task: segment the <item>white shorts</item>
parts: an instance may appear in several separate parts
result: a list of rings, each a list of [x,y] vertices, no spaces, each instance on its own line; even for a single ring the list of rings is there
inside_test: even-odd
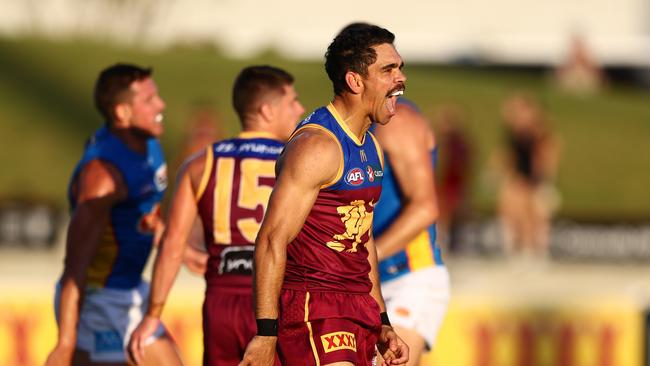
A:
[[[450,296],[449,274],[445,266],[435,266],[406,274],[399,277],[382,283],[381,287],[388,314],[392,325],[414,330],[424,338],[428,350],[434,345],[436,337],[445,315]]]
[[[77,349],[88,352],[91,360],[95,362],[126,362],[126,355],[125,350],[131,334],[143,317],[148,306],[149,284],[142,280],[137,287],[127,290],[103,288],[86,288],[82,307],[77,328]],[[61,283],[56,285],[55,302],[55,313],[58,321],[61,291]],[[154,335],[147,341],[148,345],[165,334],[165,327],[161,324]]]

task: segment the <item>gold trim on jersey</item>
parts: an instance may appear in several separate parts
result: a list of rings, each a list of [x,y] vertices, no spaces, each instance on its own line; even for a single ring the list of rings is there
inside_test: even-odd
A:
[[[280,140],[276,135],[270,132],[266,131],[242,131],[238,136],[238,138],[246,139],[261,138],[267,138],[275,140]]]
[[[111,274],[118,255],[118,244],[110,218],[102,235],[100,243],[94,256],[87,270],[87,285],[92,287],[99,288],[105,287],[106,282]]]
[[[206,149],[206,158],[204,168],[200,182],[195,197],[197,202],[200,201],[209,181],[211,170],[212,172],[213,158],[213,146],[209,145]]]
[[[326,128],[320,125],[314,124],[306,124],[294,132],[289,139],[290,142],[300,131],[305,129],[310,128],[316,129],[324,132],[333,139],[336,143],[339,149],[340,155],[340,160],[339,165],[336,176],[331,180],[325,184],[321,185],[320,189],[324,189],[329,187],[335,184],[340,180],[343,175],[344,165],[344,156],[342,147],[340,142],[334,133]]]
[[[373,133],[369,132],[368,133],[371,137],[375,145],[382,169],[383,171],[384,167],[384,155],[383,150],[380,145]]]
[[[344,131],[358,146],[362,146],[365,141],[365,132],[361,140],[352,132],[347,124],[344,120],[340,115],[331,102],[327,107],[328,110],[332,115],[340,126]]]
[[[313,335],[313,330],[311,324],[309,320],[309,305],[310,293],[306,292],[305,306],[304,309],[305,314],[304,321],[305,322],[309,332],[309,338],[316,364],[316,366],[320,366],[320,361],[317,350]]]
[[[406,252],[410,270],[415,271],[435,265],[434,255],[428,230],[424,230],[406,246]]]

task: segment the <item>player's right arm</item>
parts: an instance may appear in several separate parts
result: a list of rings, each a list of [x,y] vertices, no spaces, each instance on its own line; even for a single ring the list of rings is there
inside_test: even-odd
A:
[[[64,271],[61,281],[61,295],[59,309],[59,331],[57,343],[46,362],[46,366],[63,365],[69,365],[72,359],[76,343],[79,314],[83,300],[87,269],[99,245],[100,240],[108,222],[112,207],[127,196],[127,189],[118,170],[112,164],[99,160],[92,160],[86,164],[79,174],[76,183],[76,206],[68,228],[64,266]]]
[[[138,364],[143,363],[145,348],[148,340],[156,331],[160,323],[160,317],[165,303],[183,260],[188,237],[198,213],[196,193],[204,169],[208,169],[211,167],[205,167],[206,161],[205,152],[189,159],[184,163],[178,175],[176,186],[169,211],[165,232],[154,264],[148,310],[138,326],[132,334],[128,346],[129,356]]]
[[[296,237],[303,225],[318,195],[321,186],[334,179],[342,162],[337,142],[323,132],[309,128],[299,132],[287,145],[277,164],[277,180],[269,201],[268,209],[256,240],[254,286],[256,319],[277,319],[279,311],[278,303],[285,270],[287,245]],[[267,336],[255,336],[248,346],[241,365],[267,366],[273,364],[277,337]]]

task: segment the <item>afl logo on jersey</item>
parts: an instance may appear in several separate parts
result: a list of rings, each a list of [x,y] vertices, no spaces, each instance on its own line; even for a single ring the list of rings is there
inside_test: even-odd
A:
[[[358,186],[364,183],[364,175],[363,171],[359,168],[353,168],[348,171],[345,176],[345,180],[347,184],[354,186]]]

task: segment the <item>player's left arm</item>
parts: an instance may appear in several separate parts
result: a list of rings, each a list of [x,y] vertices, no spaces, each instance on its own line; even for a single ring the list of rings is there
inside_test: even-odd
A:
[[[408,361],[409,353],[408,346],[404,342],[396,333],[391,325],[382,324],[382,328],[380,336],[378,340],[377,347],[384,360],[386,365],[399,365],[404,364]],[[387,311],[381,290],[378,269],[378,264],[377,253],[374,240],[372,234],[366,245],[368,252],[368,259],[371,269],[369,275],[372,284],[372,288],[370,294],[377,302],[382,313]]]
[[[382,147],[389,157],[391,166],[402,193],[403,205],[402,211],[381,236],[375,238],[375,243],[380,261],[396,253],[402,249],[421,232],[436,221],[439,214],[436,193],[431,151],[435,145],[435,141],[427,120],[420,114],[409,106],[403,105],[398,105],[398,112],[387,125],[377,127],[376,135]]]

